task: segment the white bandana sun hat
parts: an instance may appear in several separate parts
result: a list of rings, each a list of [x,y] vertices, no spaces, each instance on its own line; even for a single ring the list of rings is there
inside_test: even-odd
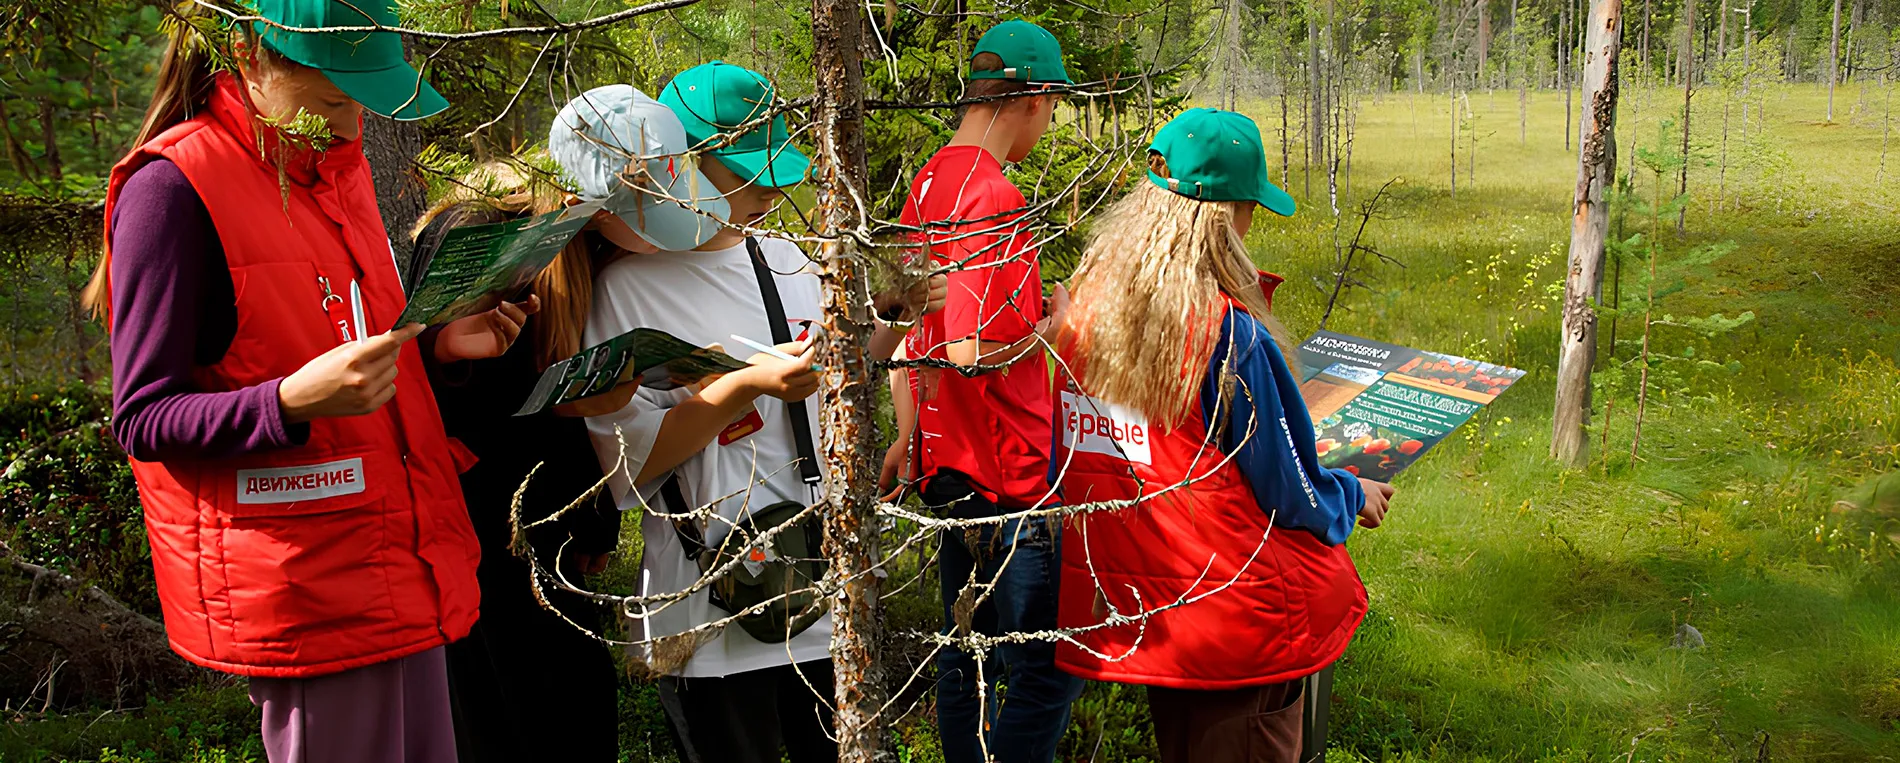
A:
[[[730,214],[730,205],[697,166],[696,158],[684,155],[689,147],[685,129],[673,111],[630,85],[618,84],[595,88],[570,101],[556,116],[549,132],[549,151],[581,198],[590,201],[607,200],[606,206],[643,238],[664,251],[692,250],[713,237]],[[634,171],[643,161],[645,173]]]

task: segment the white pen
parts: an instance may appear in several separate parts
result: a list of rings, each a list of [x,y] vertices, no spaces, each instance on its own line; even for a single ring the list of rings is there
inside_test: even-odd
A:
[[[798,361],[798,358],[772,347],[736,334],[730,334],[731,338],[755,350],[783,360],[792,361]],[[813,364],[813,371],[821,371],[823,367]]]
[[[367,330],[362,295],[359,283],[353,279],[350,284],[352,307],[352,318],[357,335],[356,341],[362,342],[367,340]]]

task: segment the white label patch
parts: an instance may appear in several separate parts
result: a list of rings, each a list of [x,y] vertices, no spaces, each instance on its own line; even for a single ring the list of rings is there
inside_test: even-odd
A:
[[[305,466],[241,470],[236,472],[238,504],[267,504],[319,499],[365,492],[366,484],[361,457]]]
[[[1141,464],[1151,464],[1150,445],[1151,432],[1145,417],[1141,412],[1089,397],[1063,391],[1060,398],[1062,407],[1061,415],[1065,446],[1072,450],[1102,454]]]

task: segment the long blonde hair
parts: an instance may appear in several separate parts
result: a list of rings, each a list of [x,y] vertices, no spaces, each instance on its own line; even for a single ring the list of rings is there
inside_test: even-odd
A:
[[[452,227],[496,222],[558,210],[565,204],[565,193],[549,178],[526,167],[521,159],[489,161],[465,173],[417,222],[410,234],[420,249],[441,244],[439,237]],[[541,298],[541,307],[528,329],[535,343],[537,367],[543,368],[580,352],[584,326],[591,306],[595,267],[585,234],[574,238],[532,282],[532,291]]]
[[[1225,306],[1221,295],[1229,295],[1269,330],[1282,353],[1288,345],[1284,329],[1271,314],[1243,240],[1232,226],[1237,203],[1201,201],[1173,193],[1142,181],[1136,189],[1112,206],[1098,223],[1071,281],[1072,302],[1063,339],[1076,377],[1089,395],[1143,412],[1152,421],[1171,427],[1179,424],[1199,401],[1199,391],[1220,335]]]

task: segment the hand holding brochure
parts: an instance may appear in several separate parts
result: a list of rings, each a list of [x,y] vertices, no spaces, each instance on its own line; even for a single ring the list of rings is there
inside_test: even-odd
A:
[[[717,349],[696,346],[665,332],[648,328],[638,328],[583,350],[573,357],[550,366],[542,375],[528,399],[515,415],[529,415],[542,410],[611,391],[622,384],[637,380],[641,386],[662,390],[673,389],[709,376],[743,370],[747,364]]]
[[[1315,427],[1320,464],[1345,469],[1365,478],[1385,483],[1526,374],[1522,370],[1323,331],[1305,341],[1297,350],[1303,377],[1301,390]]]

